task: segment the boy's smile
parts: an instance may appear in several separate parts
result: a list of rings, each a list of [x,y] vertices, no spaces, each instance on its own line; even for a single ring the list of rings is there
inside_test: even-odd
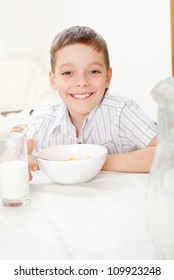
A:
[[[67,106],[70,114],[71,119],[75,119],[77,121],[85,117],[94,107],[100,103],[106,90],[109,86],[112,74],[110,68],[109,70],[106,68],[104,56],[102,52],[98,52],[91,47],[84,44],[79,44],[68,45],[57,51],[56,56],[56,60],[55,73],[51,72],[50,75],[50,79],[53,89],[58,90],[60,96],[63,101]]]
[[[69,94],[74,98],[80,100],[84,100],[88,98],[88,97],[92,95],[92,93],[82,93],[80,94]]]

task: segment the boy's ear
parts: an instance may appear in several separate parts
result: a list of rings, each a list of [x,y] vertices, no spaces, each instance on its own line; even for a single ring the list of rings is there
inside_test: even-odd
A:
[[[111,81],[112,75],[112,68],[109,68],[108,72],[107,73],[106,86],[106,88],[110,88],[109,87]]]
[[[55,74],[51,71],[50,70],[49,75],[50,83],[53,90],[57,90],[57,87],[55,81]]]

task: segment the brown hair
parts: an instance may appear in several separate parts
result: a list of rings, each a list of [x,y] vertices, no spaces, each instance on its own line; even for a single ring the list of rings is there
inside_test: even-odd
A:
[[[56,52],[62,48],[68,45],[72,45],[78,43],[84,44],[90,46],[92,46],[95,51],[99,52],[103,52],[105,60],[106,67],[108,70],[110,66],[109,55],[108,50],[106,42],[103,37],[92,29],[88,27],[84,26],[75,26],[68,28],[57,34],[52,43],[50,51],[50,57],[51,69],[54,73],[55,69],[56,61]]]

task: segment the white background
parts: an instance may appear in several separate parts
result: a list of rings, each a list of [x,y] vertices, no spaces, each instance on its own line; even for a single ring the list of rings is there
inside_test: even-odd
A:
[[[110,54],[111,65],[113,69],[113,78],[110,90],[111,94],[125,96],[135,99],[143,109],[151,117],[156,120],[157,116],[157,105],[151,96],[151,90],[156,83],[160,80],[171,76],[171,54],[170,21],[170,0],[164,0],[86,0],[0,0],[0,58],[11,57],[25,57],[34,58],[43,61],[49,72],[49,51],[51,43],[56,34],[63,29],[72,25],[86,25],[93,28],[103,36],[107,41]]]

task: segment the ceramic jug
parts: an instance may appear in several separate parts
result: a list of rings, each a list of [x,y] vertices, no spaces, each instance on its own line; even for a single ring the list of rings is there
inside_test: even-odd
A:
[[[157,253],[161,259],[174,259],[174,77],[160,82],[152,89],[152,96],[158,104],[158,119],[157,123],[158,127],[158,141],[149,177],[149,182],[147,194],[147,221],[150,237]]]

